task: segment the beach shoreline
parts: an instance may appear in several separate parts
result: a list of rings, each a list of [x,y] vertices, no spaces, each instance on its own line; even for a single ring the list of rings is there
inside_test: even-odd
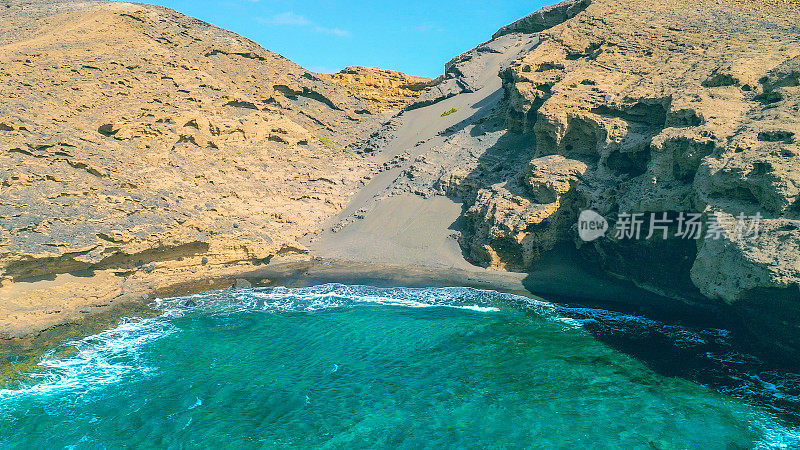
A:
[[[518,295],[554,303],[611,310],[697,326],[725,326],[714,319],[721,317],[712,310],[698,314],[697,308],[678,301],[670,300],[634,286],[629,282],[586,271],[578,265],[555,262],[543,265],[542,270],[531,273],[518,273],[485,269],[478,267],[464,268],[382,264],[317,258],[306,255],[295,255],[277,259],[268,264],[227,267],[217,271],[209,267],[207,274],[169,283],[170,273],[154,274],[149,280],[141,278],[122,280],[119,290],[125,293],[112,299],[96,299],[87,303],[85,297],[76,297],[74,291],[62,290],[60,298],[48,298],[51,305],[63,304],[62,309],[27,323],[16,322],[15,335],[7,335],[0,339],[0,373],[15,373],[14,367],[28,369],[46,351],[74,339],[78,339],[112,327],[123,318],[159,315],[153,301],[158,298],[178,297],[220,290],[283,286],[288,287],[303,287],[331,283],[366,285],[378,287],[468,287]],[[83,287],[94,285],[98,291],[111,280],[102,275],[82,279]],[[25,311],[6,308],[0,321],[8,324]],[[34,292],[36,285],[55,281],[38,281],[31,283],[20,283],[19,292]],[[66,310],[77,310],[78,314],[67,314]],[[5,286],[6,293],[14,286]]]

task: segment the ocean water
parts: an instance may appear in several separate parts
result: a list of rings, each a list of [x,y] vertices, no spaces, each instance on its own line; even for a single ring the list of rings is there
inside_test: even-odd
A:
[[[687,377],[673,376],[620,350],[602,336],[657,335],[678,351],[663,350],[667,359],[689,348],[713,357],[711,349],[725,348],[725,331],[691,330],[600,310],[570,309],[507,294],[463,288],[428,289],[378,288],[332,284],[308,288],[271,288],[220,292],[158,301],[161,317],[123,320],[116,328],[67,344],[78,349],[69,356],[56,348],[43,358],[35,385],[0,390],[0,448],[367,448],[626,448],[677,449],[798,448],[800,440],[781,403],[762,400],[792,395],[778,382],[767,382],[745,371],[714,373],[730,382],[705,384]],[[692,364],[693,371],[704,371],[702,364]],[[776,375],[786,381],[791,374]]]

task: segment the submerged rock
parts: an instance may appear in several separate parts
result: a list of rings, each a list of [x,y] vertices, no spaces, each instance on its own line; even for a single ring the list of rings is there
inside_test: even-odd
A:
[[[234,284],[233,287],[235,289],[249,289],[253,287],[251,283],[248,281],[244,279],[236,279]]]

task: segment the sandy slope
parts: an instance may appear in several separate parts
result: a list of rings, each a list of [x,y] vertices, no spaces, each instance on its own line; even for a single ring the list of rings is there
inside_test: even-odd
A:
[[[396,265],[417,265],[474,268],[464,260],[454,236],[455,224],[461,213],[461,205],[448,197],[438,196],[426,198],[416,195],[407,186],[397,189],[397,183],[414,162],[447,144],[448,131],[481,121],[493,111],[502,99],[502,85],[497,73],[523,52],[536,44],[536,38],[529,35],[510,35],[500,39],[497,46],[502,52],[487,52],[480,55],[485,69],[477,73],[473,85],[479,87],[473,92],[462,92],[429,105],[407,111],[382,130],[389,135],[377,149],[376,160],[387,167],[354,197],[343,211],[327,222],[324,231],[310,242],[311,251],[320,257],[352,261],[366,261]],[[448,116],[442,114],[453,109],[457,110]],[[475,142],[474,148],[480,148],[482,144]]]
[[[375,159],[387,167],[355,195],[343,211],[329,220],[321,233],[305,242],[313,254],[325,262],[311,264],[303,269],[301,279],[323,281],[393,280],[402,284],[430,283],[445,280],[455,284],[473,285],[542,296],[549,299],[611,304],[617,302],[635,306],[666,304],[661,297],[642,292],[630,283],[618,281],[575,264],[574,249],[560,248],[536,269],[528,273],[505,272],[476,266],[466,260],[456,239],[461,229],[462,203],[445,187],[438,191],[429,188],[438,173],[425,174],[426,164],[466,169],[477,161],[495,158],[490,152],[500,147],[508,155],[518,151],[523,158],[530,149],[525,142],[501,130],[500,103],[504,97],[498,73],[521,54],[538,44],[536,36],[513,34],[494,40],[494,51],[472,55],[471,66],[478,69],[470,83],[475,92],[460,92],[430,105],[406,111],[382,130],[382,139],[377,139]],[[259,272],[261,276],[272,278],[291,265],[278,263]],[[497,177],[504,176],[505,170],[492,170]],[[441,116],[453,108],[458,110],[453,114]]]

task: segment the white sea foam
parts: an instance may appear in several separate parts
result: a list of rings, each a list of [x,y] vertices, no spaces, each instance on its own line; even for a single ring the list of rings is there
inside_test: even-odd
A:
[[[474,305],[470,306],[454,306],[457,308],[475,311],[478,312],[499,312],[500,310],[499,308],[495,307],[489,307]]]
[[[47,352],[38,364],[46,369],[41,372],[32,374],[31,378],[37,383],[21,389],[0,389],[0,401],[7,400],[26,395],[46,395],[71,391],[86,392],[117,383],[130,374],[147,374],[155,370],[140,358],[140,349],[148,344],[178,331],[169,319],[175,316],[174,312],[161,317],[144,319],[125,319],[116,327],[83,339],[69,342],[64,345],[77,348],[77,354],[66,358],[56,358],[53,351]]]
[[[353,286],[337,284],[328,284],[304,288],[267,288],[231,291],[222,291],[189,297],[161,299],[157,301],[159,308],[166,310],[194,309],[205,313],[218,314],[226,314],[247,311],[302,311],[307,312],[368,304],[414,308],[451,307],[466,309],[482,312],[494,312],[500,310],[494,304],[501,300],[513,299],[517,304],[528,303],[529,299],[488,291],[466,288],[377,288],[365,286]],[[544,302],[537,302],[543,305],[550,305]]]
[[[26,388],[0,390],[0,414],[4,401],[27,395],[45,395],[87,391],[118,383],[129,377],[147,376],[157,370],[141,357],[141,349],[152,342],[180,331],[172,319],[187,315],[230,315],[242,312],[307,312],[372,305],[395,306],[409,308],[455,308],[482,314],[500,312],[507,308],[525,309],[545,319],[568,325],[568,329],[579,329],[589,324],[601,324],[615,332],[634,333],[642,332],[662,334],[680,346],[688,347],[727,340],[729,334],[723,330],[704,330],[702,334],[680,327],[666,324],[639,316],[622,314],[599,309],[564,307],[536,299],[470,288],[381,288],[335,284],[302,288],[264,288],[206,293],[186,297],[158,299],[155,306],[164,313],[158,318],[124,320],[116,328],[67,344],[77,347],[78,353],[73,356],[59,359],[51,352],[42,359],[43,373],[32,375],[39,383]],[[800,444],[800,438],[795,431],[775,429],[768,432],[762,447],[793,448],[784,442]],[[757,380],[743,376],[741,385],[771,392],[775,397],[786,396],[785,389],[776,382]],[[733,358],[729,355],[709,355],[708,357]]]
[[[211,314],[232,314],[249,311],[285,312],[290,311],[303,311],[307,312],[368,304],[414,308],[451,307],[486,313],[500,310],[488,304],[500,293],[461,288],[419,289],[394,288],[389,289],[332,284],[305,288],[284,288],[220,291],[183,297],[156,299],[156,307],[164,312],[156,318],[134,318],[122,320],[118,326],[91,336],[64,344],[77,348],[78,352],[70,357],[57,358],[54,351],[47,352],[39,363],[43,370],[30,376],[36,384],[18,389],[0,389],[0,402],[29,395],[45,395],[94,390],[117,383],[130,376],[145,376],[154,372],[155,368],[142,359],[140,351],[143,346],[179,331],[172,320],[188,313]]]

